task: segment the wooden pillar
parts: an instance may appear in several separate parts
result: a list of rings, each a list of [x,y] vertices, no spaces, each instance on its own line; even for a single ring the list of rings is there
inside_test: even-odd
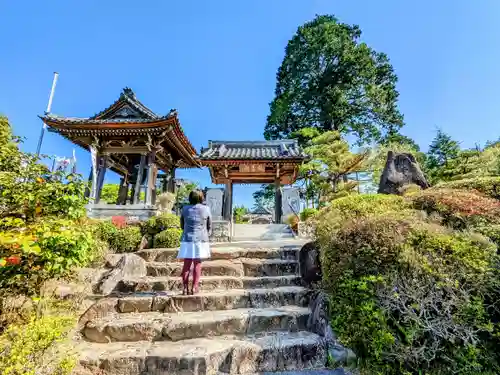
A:
[[[135,194],[135,185],[132,185],[131,183],[131,190],[130,197],[128,197],[131,205],[132,203],[133,205]]]
[[[223,203],[224,205],[223,214],[224,220],[231,221],[232,215],[232,208],[233,210],[232,203],[232,181],[228,180],[225,187],[224,192],[224,199]]]
[[[168,186],[167,176],[166,175],[163,175],[162,179],[161,177],[161,192],[163,193],[167,192]]]
[[[223,205],[224,203],[223,212],[223,219],[229,222],[229,236],[231,240],[234,232],[233,229],[233,184],[231,180],[227,180],[226,185],[224,191],[224,198]]]
[[[167,184],[167,191],[173,193],[175,193],[175,172],[176,168],[173,166],[170,172],[169,180]]]
[[[93,172],[93,168],[91,165],[91,167],[88,179],[87,186],[85,190],[84,196],[85,198],[89,198],[91,193],[92,185],[91,187],[92,183]]]
[[[126,177],[121,178],[120,182],[120,186],[118,199],[117,204],[121,205],[125,205],[127,201],[128,189],[129,184],[128,183],[128,176],[124,176]]]
[[[104,182],[105,175],[107,168],[108,155],[104,154],[106,155],[99,156],[98,166],[97,185],[95,201],[96,204],[99,203],[101,197],[101,193]]]
[[[146,205],[152,205],[154,202],[153,197],[156,185],[156,172],[157,170],[155,162],[156,155],[156,151],[152,151],[148,156],[148,167],[147,171],[148,175],[147,176],[146,195],[145,199]]]
[[[275,181],[275,221],[276,225],[281,223],[282,215],[282,199],[281,186],[279,178],[276,178]]]
[[[141,184],[143,175],[143,171],[145,167],[146,161],[146,157],[145,155],[141,155],[139,167],[137,175],[137,178],[135,186],[133,200],[133,204],[138,204],[139,202],[141,188]]]

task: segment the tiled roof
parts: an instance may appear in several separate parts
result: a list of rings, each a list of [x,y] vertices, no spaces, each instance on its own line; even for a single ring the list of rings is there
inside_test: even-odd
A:
[[[251,214],[256,215],[268,215],[272,214],[271,211],[262,206],[259,206],[257,207],[251,211]]]
[[[209,147],[201,149],[200,158],[202,160],[239,159],[267,160],[270,159],[304,159],[306,156],[299,146],[296,140],[281,140],[279,141],[209,141]]]
[[[169,118],[173,115],[169,114],[161,117],[151,118],[123,118],[101,119],[95,119],[92,117],[88,118],[66,117],[53,114],[47,114],[43,116],[38,116],[43,120],[56,121],[56,122],[68,124],[99,124],[122,123],[155,123]]]
[[[45,114],[39,117],[43,120],[47,120],[65,124],[110,124],[115,123],[119,124],[136,123],[153,123],[168,119],[177,115],[177,111],[173,109],[165,116],[160,116],[156,114],[138,100],[133,92],[130,88],[124,88],[119,98],[112,104],[105,109],[93,116],[84,118],[59,116],[54,114]]]
[[[135,93],[130,88],[126,87],[122,91],[119,98],[112,104],[100,112],[89,118],[92,119],[102,119],[109,118],[109,114],[113,114],[115,108],[120,106],[126,103],[139,112],[140,117],[151,119],[157,119],[161,117],[159,116],[146,106],[139,101],[136,97]]]

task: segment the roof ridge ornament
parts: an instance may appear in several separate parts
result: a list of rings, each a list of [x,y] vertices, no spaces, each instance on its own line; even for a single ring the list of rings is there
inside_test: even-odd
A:
[[[223,144],[221,144],[218,151],[219,152],[219,156],[223,156],[227,150],[226,146]]]
[[[136,99],[136,98],[135,94],[131,88],[127,87],[125,87],[122,91],[122,95],[132,98],[132,99]]]

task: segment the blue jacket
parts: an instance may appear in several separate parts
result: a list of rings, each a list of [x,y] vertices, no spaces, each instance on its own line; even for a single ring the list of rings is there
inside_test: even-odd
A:
[[[194,205],[187,205],[182,208],[181,219],[181,228],[183,229],[182,242],[209,242],[209,236],[211,229],[211,214],[210,209],[207,205],[200,204]]]

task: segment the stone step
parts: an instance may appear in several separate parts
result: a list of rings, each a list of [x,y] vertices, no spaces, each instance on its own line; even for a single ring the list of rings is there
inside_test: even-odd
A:
[[[297,275],[299,271],[299,266],[298,261],[277,259],[263,259],[241,258],[242,259],[224,260],[212,260],[204,261],[202,265],[202,276],[234,276],[238,277],[249,276],[257,277],[258,276],[270,276]],[[182,262],[149,262],[147,265],[147,276],[180,276],[183,264]]]
[[[231,375],[244,375],[264,372],[287,371],[294,371],[306,369],[324,368],[327,361],[327,356],[322,340],[318,335],[307,332],[270,332],[266,335],[250,336],[239,338],[227,336],[186,340],[176,342],[153,342],[117,343],[100,344],[84,342],[80,344],[81,355],[80,364],[96,373],[103,371],[108,375],[141,375],[145,374],[164,375],[210,375],[220,373]]]
[[[282,239],[293,239],[294,237],[293,232],[290,227],[286,224],[235,224],[234,229],[233,238],[236,240],[259,241],[267,240],[270,241],[276,241]]]
[[[298,253],[300,250],[300,246],[284,246],[272,247],[252,248],[248,248],[243,245],[241,246],[236,246],[212,247],[210,260],[222,260],[242,258],[278,259],[291,260],[298,260]],[[172,249],[146,249],[136,253],[148,262],[172,262],[177,260],[178,248]]]
[[[194,295],[182,295],[177,292],[163,293],[137,293],[130,295],[121,296],[116,298],[116,312],[125,313],[166,312],[164,313],[224,310],[244,308],[263,308],[278,307],[288,305],[306,306],[308,303],[308,291],[306,288],[294,286],[269,289],[241,289],[219,290],[204,292]]]
[[[242,336],[271,331],[285,331],[294,332],[305,330],[310,313],[310,309],[297,306],[284,306],[276,308],[251,309],[245,308],[229,310],[205,311],[174,313],[170,314],[157,312],[141,313],[113,314],[88,322],[81,332],[89,341],[103,343],[118,341],[124,342],[147,341],[178,341],[197,338],[227,335],[238,335]]]
[[[293,286],[300,285],[300,276],[288,275],[286,276],[241,277],[231,276],[205,276],[200,278],[200,290],[234,289],[269,288],[287,286]],[[126,293],[135,292],[168,291],[182,291],[182,282],[180,277],[173,277],[163,276],[157,277],[149,276],[145,277],[132,279],[126,279],[119,282],[117,286],[117,291]]]

